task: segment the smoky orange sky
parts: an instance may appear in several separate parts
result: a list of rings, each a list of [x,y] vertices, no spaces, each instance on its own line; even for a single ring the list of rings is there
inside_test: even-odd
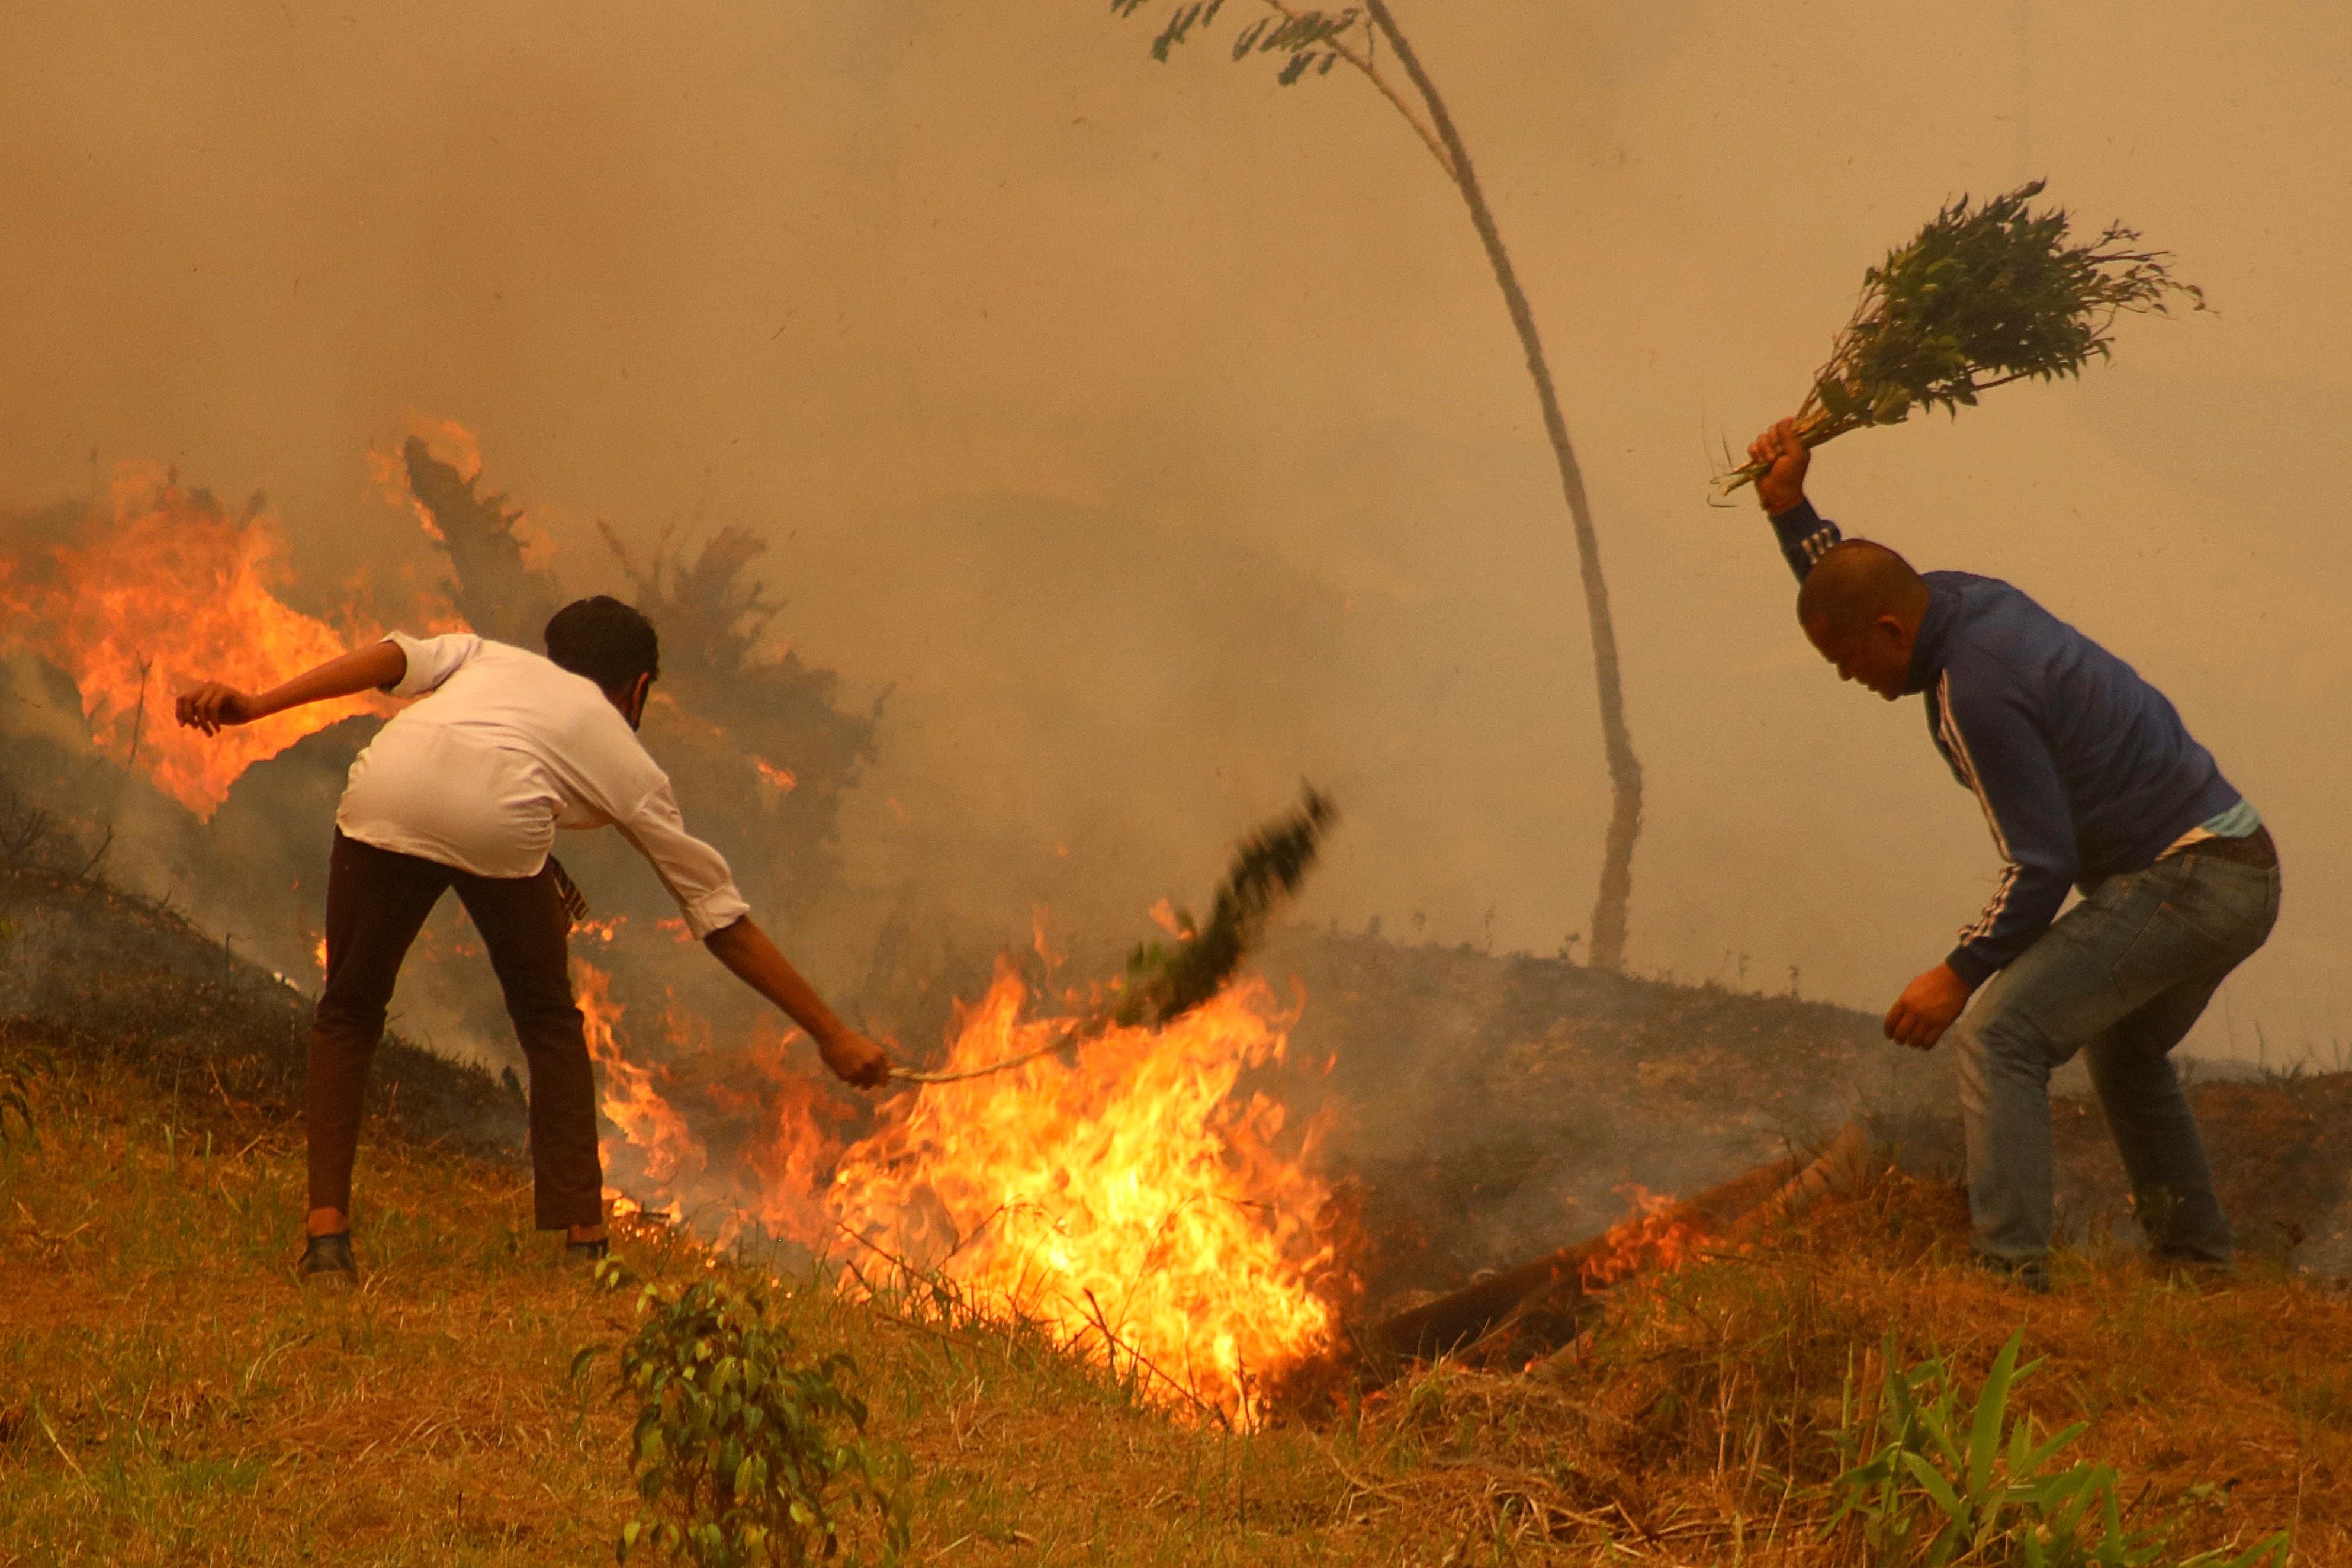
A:
[[[157,458],[229,497],[267,490],[314,594],[358,570],[425,562],[414,521],[371,491],[365,458],[421,413],[478,432],[491,485],[534,510],[572,584],[617,581],[590,524],[604,518],[632,541],[739,521],[766,535],[781,635],[866,695],[895,682],[882,758],[848,813],[844,844],[861,876],[909,874],[905,812],[1066,843],[1116,903],[1207,885],[1231,836],[1312,776],[1349,815],[1305,914],[1457,942],[1549,951],[1587,928],[1607,799],[1568,521],[1515,342],[1458,199],[1389,106],[1345,70],[1287,89],[1213,38],[1156,66],[1147,53],[1162,5],[1122,22],[1099,0],[870,0],[651,6],[474,0],[461,5],[87,5],[16,9],[0,121],[0,500],[33,505],[87,492],[118,459]],[[2287,866],[2284,922],[2200,1029],[2195,1049],[2281,1061],[2352,1040],[2342,963],[2352,906],[2352,667],[2342,471],[2352,364],[2352,11],[2337,4],[1622,5],[1401,0],[1402,18],[1452,102],[1533,300],[1592,489],[1649,800],[1632,918],[1636,968],[1745,983],[1879,1008],[1982,904],[1997,867],[1979,812],[1935,756],[1917,712],[1840,686],[1795,631],[1790,583],[1757,511],[1706,507],[1711,460],[1794,405],[1869,265],[1948,198],[2043,175],[2085,222],[2133,222],[2210,294],[2216,315],[2125,322],[2115,366],[1824,448],[1812,488],[1825,512],[1914,556],[2011,578],[2149,674],[2276,828]]]

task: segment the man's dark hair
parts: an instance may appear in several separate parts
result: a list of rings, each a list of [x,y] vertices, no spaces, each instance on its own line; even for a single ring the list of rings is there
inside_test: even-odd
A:
[[[1848,538],[1832,548],[1811,568],[1800,588],[1797,611],[1801,625],[1824,622],[1834,634],[1848,635],[1885,615],[1906,616],[1925,610],[1927,585],[1907,561],[1895,551],[1868,540]]]
[[[548,657],[561,668],[591,679],[606,691],[625,691],[640,675],[658,676],[658,638],[651,623],[635,608],[610,596],[599,595],[568,604],[550,619],[543,633]]]

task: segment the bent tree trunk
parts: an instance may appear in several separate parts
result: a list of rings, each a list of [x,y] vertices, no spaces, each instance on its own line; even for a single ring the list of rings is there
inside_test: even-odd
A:
[[[1395,22],[1385,0],[1367,0],[1368,12],[1426,105],[1454,183],[1464,198],[1505,299],[1534,382],[1574,529],[1590,631],[1604,752],[1612,787],[1612,805],[1591,926],[1590,962],[1596,967],[1613,970],[1622,967],[1631,891],[1633,853],[1642,822],[1642,773],[1625,721],[1619,659],[1610,605],[1585,487],[1531,311],[1462,140],[1439,94]]]

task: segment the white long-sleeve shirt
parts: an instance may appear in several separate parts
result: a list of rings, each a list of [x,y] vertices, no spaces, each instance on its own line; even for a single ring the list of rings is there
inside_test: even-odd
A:
[[[386,637],[406,656],[406,674],[390,691],[396,696],[431,695],[396,715],[355,760],[336,817],[338,828],[353,839],[489,878],[521,878],[538,875],[550,854],[555,831],[614,826],[644,855],[677,902],[693,936],[703,938],[750,912],[721,855],[685,830],[670,782],[596,684],[526,650],[465,633],[419,639],[396,632]]]

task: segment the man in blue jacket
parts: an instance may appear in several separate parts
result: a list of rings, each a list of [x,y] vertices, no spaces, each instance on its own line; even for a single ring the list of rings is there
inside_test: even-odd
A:
[[[1932,740],[1959,782],[1976,794],[2004,863],[1992,900],[1943,961],[1912,981],[1885,1017],[1888,1038],[1930,1050],[1955,1023],[1972,1218],[1979,1258],[2042,1289],[2053,1218],[2049,1074],[2082,1050],[2126,1166],[2152,1253],[2171,1261],[2226,1265],[2231,1244],[2198,1128],[2169,1058],[2226,975],[2266,940],[2277,915],[2281,878],[2271,836],[2164,697],[2119,659],[2005,582],[1958,572],[1917,573],[1893,550],[1843,535],[1809,503],[1802,486],[1811,456],[1785,420],[1753,443],[1750,458],[1769,467],[1756,488],[1799,582],[1798,616],[1808,640],[1842,675],[1888,700],[1922,694]],[[2060,915],[2070,885],[2084,898]]]

